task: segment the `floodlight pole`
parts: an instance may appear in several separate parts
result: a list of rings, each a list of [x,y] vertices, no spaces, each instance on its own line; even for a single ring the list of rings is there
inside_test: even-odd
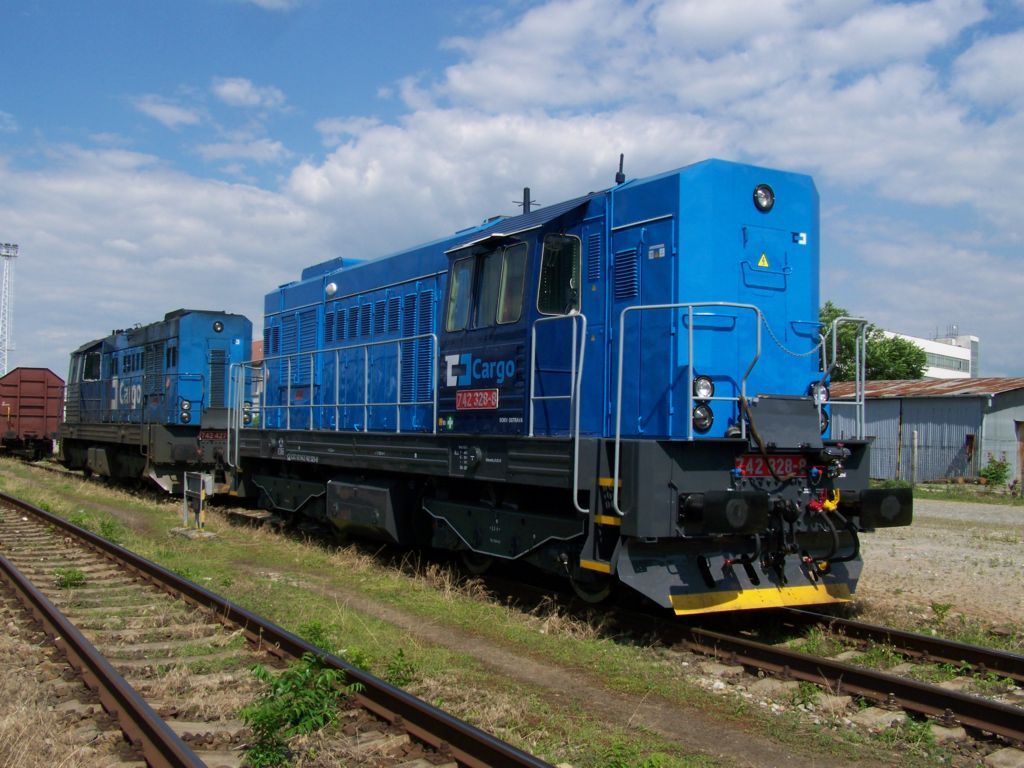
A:
[[[18,245],[10,243],[1,243],[0,248],[0,261],[2,261],[2,283],[0,283],[0,376],[8,374],[8,354],[13,348],[13,284],[14,260],[18,255]]]

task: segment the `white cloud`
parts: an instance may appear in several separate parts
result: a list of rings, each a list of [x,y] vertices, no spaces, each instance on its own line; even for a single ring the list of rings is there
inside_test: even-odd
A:
[[[144,95],[133,100],[133,104],[139,111],[156,120],[169,128],[174,129],[184,125],[195,125],[200,123],[202,118],[198,110],[180,105],[155,95]]]
[[[18,126],[14,116],[9,113],[0,110],[0,133],[12,133],[17,132]]]
[[[959,93],[985,107],[1001,108],[1010,104],[1018,108],[1024,105],[1024,69],[1020,65],[1021,52],[1024,47],[1024,30],[978,41],[956,61],[954,69],[954,86]]]
[[[224,103],[235,107],[277,109],[283,106],[285,102],[285,96],[281,90],[273,86],[257,86],[251,81],[245,78],[235,77],[233,78],[214,78],[211,88],[214,94]]]
[[[65,147],[55,151],[47,170],[18,171],[0,163],[0,232],[11,232],[21,246],[17,290],[34,301],[18,302],[17,365],[44,365],[60,372],[67,369],[67,353],[86,341],[133,322],[149,322],[178,306],[221,308],[260,318],[263,294],[272,286],[296,277],[295,261],[281,259],[282,243],[302,254],[325,253],[324,229],[305,208],[280,195],[249,186],[203,180],[169,170],[156,157],[118,151],[88,151]]]
[[[197,151],[200,156],[209,161],[215,161],[235,159],[240,160],[247,160],[262,164],[282,162],[289,157],[290,153],[280,141],[263,138],[254,140],[223,142],[204,144],[197,147]]]

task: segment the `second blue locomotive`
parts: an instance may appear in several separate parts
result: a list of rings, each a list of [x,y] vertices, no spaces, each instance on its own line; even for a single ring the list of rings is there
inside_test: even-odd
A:
[[[243,316],[221,312],[180,309],[166,314],[162,321],[110,333],[107,337],[87,343],[72,353],[66,391],[64,422],[60,424],[61,460],[70,468],[117,478],[147,478],[169,492],[179,492],[184,471],[208,471],[217,473],[222,486],[226,486],[224,458],[227,432],[229,368],[251,357],[251,322]]]

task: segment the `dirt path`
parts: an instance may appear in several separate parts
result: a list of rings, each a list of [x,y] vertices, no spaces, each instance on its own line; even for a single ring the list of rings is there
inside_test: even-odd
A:
[[[449,626],[428,623],[424,619],[375,602],[357,593],[331,589],[324,592],[345,606],[375,617],[401,628],[420,641],[445,647],[469,657],[496,672],[524,685],[542,688],[554,706],[587,711],[602,719],[619,724],[635,723],[661,736],[734,765],[746,768],[772,768],[799,765],[813,768],[836,765],[835,756],[821,755],[803,751],[797,752],[744,728],[742,721],[724,722],[697,708],[665,703],[659,700],[609,691],[586,672],[548,663],[496,646],[494,641],[482,639]],[[858,766],[881,765],[864,761]]]

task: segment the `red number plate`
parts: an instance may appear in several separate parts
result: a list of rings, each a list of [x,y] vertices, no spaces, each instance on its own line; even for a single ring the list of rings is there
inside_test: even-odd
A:
[[[766,457],[759,455],[751,455],[747,454],[737,459],[737,466],[744,471],[745,476],[765,477],[770,476],[773,469],[776,476],[805,474],[808,468],[808,463],[805,457],[796,455],[774,455]]]
[[[456,392],[456,410],[490,410],[498,408],[498,389],[467,390],[460,390]]]

